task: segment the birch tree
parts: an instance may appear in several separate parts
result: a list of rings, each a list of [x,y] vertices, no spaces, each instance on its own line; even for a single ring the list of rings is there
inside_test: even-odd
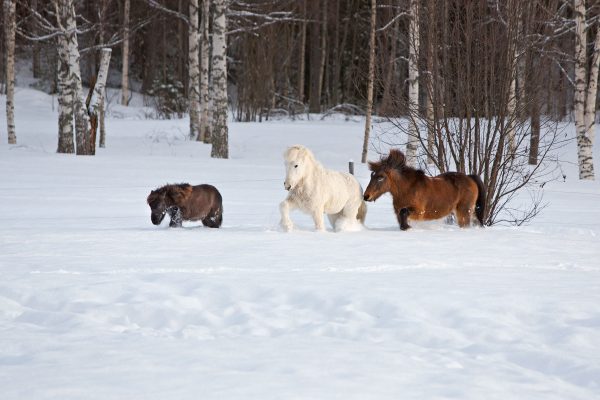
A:
[[[428,15],[426,36],[427,34],[427,65],[425,109],[427,124],[427,164],[433,164],[435,126],[434,97],[433,77],[436,72],[434,66],[434,40],[435,19],[434,15],[435,9],[435,0],[427,0],[427,7]]]
[[[305,71],[305,57],[306,49],[307,27],[307,0],[302,0],[302,15],[301,34],[301,38],[299,50],[298,92],[298,100],[302,103],[304,103],[304,87],[305,83],[304,79]]]
[[[88,101],[86,101],[86,109],[91,121],[90,132],[90,154],[95,154],[96,133],[99,125],[102,131],[104,123],[103,120],[102,115],[104,111],[103,108],[105,93],[105,86],[108,74],[108,69],[112,52],[110,48],[104,48],[101,52],[101,56],[97,79],[94,84]],[[105,147],[103,142],[101,147]]]
[[[121,104],[128,107],[130,94],[129,91],[129,34],[130,0],[124,0],[123,23],[123,31],[122,54],[122,75],[121,92],[122,96],[121,100]]]
[[[418,0],[410,0],[409,7],[410,16],[409,29],[409,42],[408,79],[409,120],[408,138],[406,148],[406,157],[408,165],[415,166],[417,161],[417,150],[419,142],[419,135],[418,126],[416,122],[419,111],[419,71],[418,67],[419,45],[419,4]]]
[[[15,77],[15,46],[16,24],[16,0],[4,0],[4,7],[6,51],[6,106],[7,124],[8,144],[16,144],[16,138],[14,114],[14,99]]]
[[[597,30],[594,45],[591,67],[588,69],[587,50],[586,10],[584,0],[574,0],[575,38],[575,78],[574,109],[577,139],[579,174],[580,179],[595,180],[593,161],[593,145],[595,133],[595,120],[598,74],[600,59],[600,29]]]
[[[508,36],[512,50],[511,59],[509,60],[512,73],[509,88],[507,108],[507,121],[506,125],[509,151],[512,155],[515,151],[517,145],[515,137],[515,128],[517,116],[517,77],[522,69],[520,66],[519,41],[522,39],[520,35],[522,28],[522,21],[520,13],[521,9],[519,5],[521,0],[514,0],[509,3],[511,17],[507,23]],[[522,75],[520,81],[524,80]]]
[[[76,19],[74,0],[54,0],[57,8],[57,21],[58,25],[64,34],[64,40],[60,40],[59,45],[66,46],[59,51],[59,56],[67,57],[64,61],[68,67],[68,85],[72,85],[75,125],[76,155],[91,155],[91,151],[89,126],[90,122],[83,99],[80,65],[80,57],[78,45]]]
[[[66,38],[62,35],[57,37],[58,62],[57,75],[58,103],[58,111],[59,115],[58,122],[59,127],[58,138],[58,144],[57,153],[74,153],[73,126],[73,99],[74,95],[72,82],[70,78],[70,71],[68,63],[67,45],[65,44]]]
[[[212,59],[213,65],[212,74],[213,78],[212,81],[214,90],[213,105],[214,109],[213,120],[211,157],[216,158],[228,158],[228,136],[227,113],[228,103],[227,88],[226,31],[226,17],[227,7],[226,0],[214,0],[213,39],[213,52]]]
[[[190,126],[190,138],[195,139],[199,138],[200,126],[200,72],[199,56],[200,38],[198,27],[198,0],[189,0],[189,16],[188,35],[189,39],[188,44],[188,76],[189,80],[188,95]]]
[[[211,128],[209,118],[209,104],[210,100],[209,87],[209,68],[210,54],[209,31],[210,0],[201,0],[202,2],[201,25],[200,23],[201,37],[200,41],[201,45],[200,76],[200,122],[198,140],[209,144],[211,140]]]
[[[371,15],[370,28],[369,51],[370,49],[369,58],[367,93],[367,101],[364,138],[362,151],[361,162],[365,163],[367,159],[371,122],[371,117],[373,105],[374,72],[375,66],[375,36],[376,14],[376,0],[371,0]]]

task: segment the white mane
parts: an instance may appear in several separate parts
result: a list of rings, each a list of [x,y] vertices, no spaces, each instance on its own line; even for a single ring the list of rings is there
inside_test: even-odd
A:
[[[357,225],[356,220],[364,221],[366,206],[363,201],[360,185],[352,175],[327,169],[318,162],[311,151],[302,145],[295,145],[288,148],[284,153],[286,172],[285,188],[290,191],[287,198],[280,206],[282,227],[286,230],[292,230],[293,224],[289,217],[289,209],[299,209],[310,214],[313,218],[317,230],[324,230],[323,213],[327,214],[334,229],[338,230]]]

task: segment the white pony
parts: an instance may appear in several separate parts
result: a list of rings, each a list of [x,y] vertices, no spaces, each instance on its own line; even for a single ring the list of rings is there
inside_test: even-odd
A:
[[[326,169],[317,161],[309,149],[300,145],[295,145],[284,151],[284,157],[286,169],[285,189],[289,191],[287,198],[280,204],[281,220],[280,224],[284,230],[289,231],[294,227],[289,215],[289,210],[298,209],[311,215],[314,221],[316,230],[325,231],[323,214],[326,213],[332,226],[336,230],[340,230],[357,226],[356,220],[364,223],[366,212],[366,205],[363,199],[362,190],[357,180],[350,174]]]

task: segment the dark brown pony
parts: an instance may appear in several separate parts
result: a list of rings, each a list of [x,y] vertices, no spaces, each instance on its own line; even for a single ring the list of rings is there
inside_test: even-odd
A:
[[[147,202],[151,209],[151,220],[154,225],[159,225],[167,212],[171,218],[170,227],[181,227],[183,220],[197,221],[200,220],[204,226],[215,228],[220,228],[222,221],[223,210],[222,203],[222,197],[218,190],[212,185],[205,184],[194,186],[185,183],[183,184],[173,184],[164,186],[152,191],[147,198]]]
[[[408,219],[415,220],[430,220],[442,218],[452,213],[456,216],[459,226],[464,227],[469,226],[474,213],[480,226],[484,225],[485,200],[485,190],[482,180],[476,175],[468,175],[457,172],[447,172],[434,177],[427,177],[423,171],[407,166],[405,156],[401,151],[393,149],[386,158],[382,158],[379,162],[369,162],[369,168],[372,172],[370,181],[364,195],[364,201],[375,201],[383,194],[388,192],[392,194],[394,208],[401,230],[409,229]]]

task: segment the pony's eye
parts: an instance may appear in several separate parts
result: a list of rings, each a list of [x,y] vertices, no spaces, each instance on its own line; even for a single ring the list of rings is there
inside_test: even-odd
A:
[[[377,181],[380,182],[381,182],[385,179],[383,178],[385,177],[382,176],[378,177]]]
[[[298,166],[299,165],[295,165],[294,168],[297,168]]]

